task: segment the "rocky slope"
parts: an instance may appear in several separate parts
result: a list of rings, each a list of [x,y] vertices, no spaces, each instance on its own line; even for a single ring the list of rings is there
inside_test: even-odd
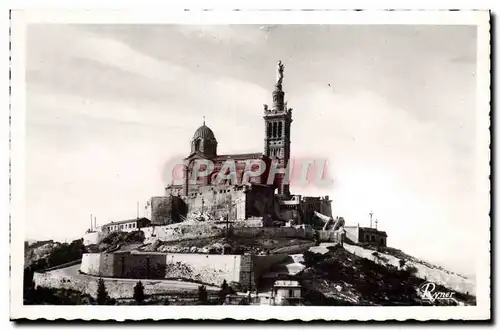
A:
[[[326,252],[315,253],[310,251],[304,254],[302,259],[294,258],[294,264],[302,264],[303,268],[295,268],[296,273],[291,272],[287,278],[299,280],[305,289],[304,295],[305,303],[311,305],[442,305],[475,305],[476,301],[474,296],[450,288],[448,284],[435,282],[435,292],[453,292],[453,298],[457,300],[438,300],[432,303],[423,299],[422,295],[421,286],[430,280],[418,276],[418,268],[410,264],[401,267],[386,263],[378,263],[350,252],[342,246],[331,246],[325,248]]]

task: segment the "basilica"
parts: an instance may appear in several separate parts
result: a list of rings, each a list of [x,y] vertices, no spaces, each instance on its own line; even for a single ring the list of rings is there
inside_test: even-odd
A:
[[[283,89],[284,66],[281,61],[277,63],[276,81],[272,95],[272,106],[263,105],[263,122],[265,130],[263,151],[243,154],[218,154],[218,144],[215,134],[205,123],[196,130],[190,143],[190,151],[186,156],[182,183],[173,183],[166,188],[164,196],[150,198],[150,217],[152,224],[167,224],[181,222],[193,214],[202,215],[215,219],[226,218],[234,221],[252,219],[262,219],[264,224],[278,224],[288,222],[299,224],[309,222],[315,211],[331,218],[331,203],[328,197],[307,197],[291,194],[287,173],[290,160],[290,144],[292,117],[292,109],[287,106]],[[194,167],[199,160],[208,160],[213,166],[206,175],[198,177],[193,181],[189,179]],[[264,165],[262,173],[249,179],[243,184],[242,179],[249,163],[257,161]],[[223,167],[229,161],[234,164],[236,182],[227,180],[221,181],[216,180],[221,171],[228,171]]]

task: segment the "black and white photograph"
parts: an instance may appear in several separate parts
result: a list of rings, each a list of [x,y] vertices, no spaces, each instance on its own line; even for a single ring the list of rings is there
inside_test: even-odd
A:
[[[130,12],[12,10],[11,109],[12,164],[11,257],[11,318],[84,319],[203,319],[402,320],[463,319],[490,319],[490,194],[489,15],[488,11],[398,12],[305,12],[299,16],[284,12],[216,12],[137,15]]]

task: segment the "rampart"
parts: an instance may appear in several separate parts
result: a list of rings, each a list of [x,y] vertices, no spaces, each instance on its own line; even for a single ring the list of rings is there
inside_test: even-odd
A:
[[[82,273],[94,276],[114,278],[153,279],[174,279],[189,280],[219,286],[223,281],[239,283],[243,286],[254,285],[256,279],[260,277],[272,264],[280,262],[286,258],[288,254],[281,254],[262,256],[238,255],[217,255],[170,253],[155,253],[89,253],[83,255],[80,269]]]
[[[283,227],[268,227],[256,228],[248,227],[246,228],[234,228],[232,231],[232,235],[237,236],[244,237],[281,238],[292,238],[313,239],[313,231],[309,231],[303,228]]]
[[[83,242],[85,246],[96,244],[105,236],[105,233],[98,231],[94,232],[89,232],[84,234],[83,238]]]
[[[95,298],[97,295],[98,282],[99,278],[82,275],[65,275],[61,273],[53,272],[35,272],[33,278],[35,286],[50,288],[67,289],[73,289],[90,295]],[[142,280],[145,294],[148,295],[183,292],[188,291],[197,292],[199,284],[193,283],[186,284],[181,288],[173,286],[168,282],[163,282],[156,280]],[[131,280],[102,278],[109,296],[116,299],[121,298],[133,298],[134,290],[136,282]],[[211,286],[207,286],[207,290],[217,292],[218,288]]]

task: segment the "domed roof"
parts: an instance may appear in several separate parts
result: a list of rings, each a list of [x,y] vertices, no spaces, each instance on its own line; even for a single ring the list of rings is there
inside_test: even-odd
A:
[[[195,132],[193,138],[193,140],[200,138],[202,139],[215,140],[215,137],[213,132],[209,127],[204,124],[198,128]]]

